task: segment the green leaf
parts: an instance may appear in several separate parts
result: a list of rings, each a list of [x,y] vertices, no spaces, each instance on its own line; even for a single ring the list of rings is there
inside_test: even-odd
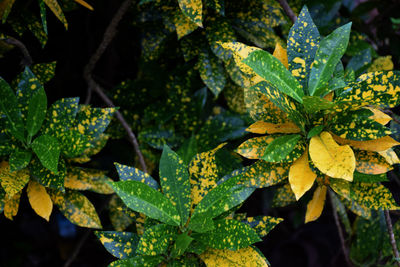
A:
[[[319,46],[320,39],[320,35],[310,15],[306,6],[303,7],[296,21],[290,30],[287,42],[287,51],[289,70],[292,74],[303,85],[303,89],[307,88],[308,79],[310,74],[311,65],[314,60],[315,54]]]
[[[45,4],[43,0],[37,0],[39,1],[40,15],[42,21],[43,29],[47,36],[48,33],[47,26],[46,10],[45,5]]]
[[[327,89],[328,83],[331,78],[334,71],[338,63],[345,52],[349,41],[350,30],[351,28],[351,23],[347,23],[349,24],[344,25],[337,29],[327,36],[320,42],[320,46],[316,53],[315,57],[310,74],[308,85],[309,94],[312,96],[314,95],[319,96],[323,96],[330,92]]]
[[[46,134],[50,134],[57,137],[61,133],[65,132],[67,130],[72,127],[79,108],[78,104],[79,102],[79,98],[62,98],[53,103],[48,110],[45,122],[43,126],[43,130]]]
[[[203,9],[201,0],[178,0],[179,6],[181,9],[184,15],[185,15],[193,22],[199,26],[202,27],[202,9]]]
[[[178,212],[171,202],[167,199],[164,195],[143,183],[136,181],[122,181],[120,182],[115,182],[111,183],[114,190],[121,198],[128,207],[135,211],[143,213],[149,217],[160,221],[170,225],[179,225],[181,220]]]
[[[91,146],[91,144],[88,137],[80,133],[79,131],[71,129],[66,131],[62,133],[58,133],[58,134],[57,138],[60,144],[61,153],[67,158],[73,158],[82,155],[87,148],[88,150]]]
[[[92,228],[96,228],[100,229],[102,228],[100,220],[92,203],[82,194],[76,191],[67,190],[65,193],[53,190],[51,194],[52,201],[57,205],[60,211],[68,220],[77,225],[83,227]]]
[[[216,98],[219,94],[224,88],[226,83],[226,79],[224,69],[221,61],[215,56],[207,51],[204,51],[200,53],[198,62],[199,66],[199,70],[200,76],[203,81],[206,85],[213,93]]]
[[[272,201],[272,207],[284,207],[291,204],[296,202],[296,198],[294,193],[293,192],[289,183],[287,183],[282,186],[279,187],[276,191],[274,195],[274,197]]]
[[[110,253],[115,257],[122,259],[133,257],[136,255],[136,249],[140,239],[138,235],[133,233],[127,232],[103,231],[96,231],[95,233],[98,238],[105,248]]]
[[[12,172],[20,170],[24,168],[29,164],[32,157],[32,153],[30,151],[22,150],[15,150],[10,156],[9,161],[10,167],[10,171]]]
[[[178,235],[172,248],[171,255],[172,258],[175,258],[180,256],[184,254],[186,250],[189,246],[190,244],[193,240],[193,238],[189,236],[185,233],[181,233],[183,234]]]
[[[376,175],[366,174],[356,171],[354,173],[353,181],[356,182],[371,183],[384,182],[388,182],[387,174],[385,173],[380,174]]]
[[[139,255],[132,258],[124,259],[112,262],[108,267],[154,267],[159,265],[164,259],[164,257],[160,256],[153,256]]]
[[[268,162],[280,162],[283,160],[289,160],[294,161],[295,159],[290,158],[292,152],[301,138],[301,135],[297,134],[291,134],[289,135],[285,135],[275,138],[266,148],[263,156],[262,159]]]
[[[303,103],[305,111],[310,114],[313,114],[321,110],[326,110],[331,109],[334,105],[335,104],[331,102],[318,96],[304,96],[303,99]]]
[[[189,217],[191,205],[191,191],[188,172],[187,167],[176,153],[170,149],[166,144],[164,147],[160,161],[159,170],[160,181],[164,195],[168,198],[177,209],[181,219],[181,225],[185,225]]]
[[[301,84],[299,83],[279,60],[267,52],[262,50],[257,50],[250,53],[243,61],[248,66],[253,69],[253,71],[259,75],[268,82],[270,83],[281,92],[284,93],[302,104],[302,98],[304,94]]]
[[[42,94],[44,93],[44,88],[35,75],[28,67],[25,67],[24,71],[16,78],[15,82],[18,82],[17,86],[17,90],[16,94],[18,102],[18,106],[21,110],[21,113],[24,121],[26,121],[29,107],[29,104],[33,97],[36,93]],[[39,93],[39,92],[39,91],[43,90],[43,92]]]
[[[235,32],[230,21],[227,18],[219,16],[208,16],[207,21],[207,26],[205,29],[207,41],[208,41],[210,48],[216,57],[217,56],[220,60],[227,61],[232,55],[232,53],[223,48],[221,45],[222,42],[231,42],[236,40]]]
[[[310,131],[309,131],[307,135],[307,139],[309,139],[315,136],[320,134],[324,128],[326,126],[322,125],[321,125],[313,127]]]
[[[188,165],[193,157],[198,153],[198,147],[197,140],[193,134],[189,139],[186,139],[184,143],[182,145],[178,150],[177,153],[181,158],[183,160],[184,164]]]
[[[245,172],[241,174],[242,178],[241,183],[248,187],[263,188],[272,186],[278,184],[282,182],[288,178],[288,173],[290,165],[286,163],[273,163],[267,162],[263,160],[259,160],[247,168]]]
[[[43,166],[53,172],[57,174],[58,170],[58,164],[60,153],[60,147],[58,142],[56,138],[49,135],[41,135],[34,140],[31,145],[32,149],[38,157]]]
[[[47,109],[47,97],[45,92],[43,88],[41,88],[34,93],[29,102],[27,117],[26,124],[26,128],[29,137],[33,137],[40,129],[45,118]]]
[[[62,159],[59,160],[58,167],[58,171],[59,172],[55,173],[44,167],[43,166],[36,158],[34,158],[29,166],[30,167],[31,175],[36,179],[37,179],[40,184],[46,187],[54,188],[58,190],[64,190],[64,179],[66,174],[66,170],[65,161]]]
[[[192,218],[188,226],[188,228],[196,232],[201,233],[207,232],[213,230],[214,228],[214,223],[213,218],[208,216],[204,214],[201,214],[201,216],[196,216]]]
[[[117,108],[92,108],[89,106],[85,106],[81,105],[76,117],[76,124],[77,124],[76,128],[80,133],[88,136],[90,140],[92,140],[100,136],[104,132],[111,121],[113,115]]]
[[[32,71],[35,75],[41,84],[44,84],[51,80],[55,75],[56,63],[56,61],[52,61],[54,62],[41,63],[35,64],[31,67]],[[41,0],[39,1],[44,1],[42,0]]]
[[[68,28],[68,24],[66,19],[60,6],[57,1],[58,0],[43,0],[45,3],[59,20],[63,23],[65,28],[67,29]]]
[[[247,224],[257,232],[257,233],[261,238],[265,236],[277,225],[284,220],[282,218],[278,218],[267,216],[257,216],[255,217],[248,217],[244,220],[242,222]]]
[[[351,58],[348,63],[346,67],[346,72],[353,71],[356,75],[357,76],[363,72],[368,67],[371,62],[372,59],[371,50],[370,48],[367,48]]]
[[[121,181],[125,181],[132,180],[140,182],[145,184],[156,190],[158,190],[160,187],[157,181],[152,177],[148,174],[143,172],[136,168],[123,165],[118,163],[114,163],[115,166],[117,170],[119,177]]]
[[[168,225],[162,224],[158,224],[147,229],[141,237],[137,247],[137,253],[139,254],[153,256],[163,254],[167,252],[169,246],[176,237],[178,233],[178,228]]]
[[[247,247],[252,244],[261,240],[255,230],[246,224],[239,222],[235,220],[225,219],[220,220],[215,220],[215,229],[209,232],[205,233],[197,234],[193,234],[192,237],[196,240],[212,248],[219,249],[226,249],[235,250]]]
[[[4,114],[6,119],[5,122],[5,126],[16,139],[23,142],[25,141],[24,134],[24,125],[21,116],[21,110],[18,108],[17,99],[12,89],[4,79],[0,77],[0,111]]]

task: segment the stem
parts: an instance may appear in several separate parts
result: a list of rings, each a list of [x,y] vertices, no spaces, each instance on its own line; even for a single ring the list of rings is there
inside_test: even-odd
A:
[[[32,65],[33,61],[28,50],[24,44],[20,41],[12,37],[9,37],[3,40],[8,44],[10,44],[16,46],[22,52],[23,56],[22,65],[24,66],[28,66]]]
[[[286,0],[278,0],[279,2],[279,3],[285,12],[288,17],[290,18],[293,23],[295,23],[297,19],[297,16],[296,16]]]
[[[388,210],[384,210],[384,212],[387,228],[393,253],[397,266],[400,267],[400,263],[399,258],[400,258],[399,253],[397,247],[397,245],[393,231],[392,223],[391,220],[390,215]]]
[[[332,198],[332,192],[329,191],[331,206],[332,204],[332,211],[336,226],[337,227],[340,240],[342,249],[345,259],[347,266],[352,267],[353,265],[350,260],[346,246],[343,230],[341,226],[337,212],[336,207]]]

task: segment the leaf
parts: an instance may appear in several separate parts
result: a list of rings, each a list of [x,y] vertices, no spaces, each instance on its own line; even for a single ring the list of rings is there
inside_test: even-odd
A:
[[[139,169],[132,167],[131,167],[117,163],[114,163],[116,169],[118,173],[119,177],[121,181],[125,181],[132,180],[140,182],[145,184],[156,190],[158,190],[160,187],[157,181],[148,174],[139,170]]]
[[[200,0],[178,0],[179,6],[181,9],[184,15],[186,15],[190,20],[196,24],[201,27],[203,27],[202,22],[202,1]]]
[[[79,98],[62,98],[53,103],[48,110],[47,114],[46,119],[43,126],[44,133],[53,135],[57,137],[59,134],[64,132],[73,126],[74,121],[78,111],[78,106]]]
[[[4,114],[6,119],[5,124],[6,127],[14,137],[20,141],[25,142],[24,133],[24,125],[21,116],[21,112],[19,108],[18,109],[17,99],[14,93],[10,87],[5,80],[0,77],[0,111]]]
[[[74,0],[75,2],[83,6],[92,11],[94,10],[93,7],[86,2],[82,0]]]
[[[261,238],[265,236],[277,225],[285,219],[266,216],[258,216],[256,217],[248,217],[244,220],[242,222],[247,224],[256,231]]]
[[[288,122],[280,124],[275,124],[267,122],[261,121],[257,121],[251,125],[245,130],[252,133],[263,134],[286,133],[298,133],[301,131],[297,125],[291,122]]]
[[[245,172],[241,174],[242,178],[242,182],[245,186],[250,187],[260,188],[269,187],[277,184],[283,181],[288,178],[289,165],[285,163],[274,163],[266,162],[263,160],[259,160],[247,168]]]
[[[64,189],[64,178],[66,174],[66,172],[65,161],[61,159],[58,164],[58,173],[55,173],[51,171],[44,167],[43,166],[36,158],[34,158],[29,166],[31,174],[31,176],[35,178],[42,185],[46,187],[50,187],[59,190],[63,191]]]
[[[42,21],[43,29],[46,34],[47,35],[48,35],[47,22],[46,9],[45,4],[43,0],[39,0],[40,16]]]
[[[366,174],[356,171],[354,173],[354,177],[353,181],[358,182],[370,183],[385,182],[389,181],[387,177],[386,173],[376,175]]]
[[[322,212],[325,202],[327,190],[327,186],[318,186],[316,190],[314,192],[312,200],[307,204],[307,210],[305,218],[305,223],[306,223],[317,220],[320,216]]]
[[[296,77],[305,90],[308,86],[308,80],[312,63],[319,45],[320,39],[320,35],[310,15],[306,6],[303,7],[297,19],[293,26],[291,27],[287,41],[287,52],[289,65],[289,69],[293,76]]]
[[[365,108],[373,112],[373,115],[370,117],[369,118],[383,125],[385,125],[389,123],[392,119],[391,117],[378,109],[370,107],[367,107]]]
[[[387,149],[388,150],[377,152],[382,156],[383,156],[387,162],[391,165],[398,164],[400,163],[400,160],[397,155],[395,151],[391,148]]]
[[[229,266],[244,267],[248,267],[251,262],[254,266],[265,267],[269,266],[266,260],[262,254],[257,251],[252,246],[244,248],[234,251],[226,249],[225,250],[215,249],[209,249],[204,253],[199,256],[204,262],[207,266]]]
[[[0,17],[2,21],[2,23],[5,23],[15,1],[16,0],[5,0],[0,3]]]
[[[387,173],[389,171],[393,169],[389,163],[385,160],[385,158],[380,155],[376,152],[368,151],[355,151],[356,163],[356,170],[361,173],[374,175]]]
[[[354,154],[351,148],[347,145],[341,146],[337,144],[330,133],[323,131],[319,136],[315,136],[311,138],[309,148],[309,153],[312,161],[317,168],[323,173],[331,177],[336,178],[341,178],[352,182],[356,162]]]
[[[57,174],[58,172],[58,164],[60,153],[60,147],[58,142],[56,138],[45,134],[38,137],[33,141],[31,145],[32,149],[35,153],[44,167]]]
[[[179,10],[177,10],[173,15],[173,22],[175,26],[176,32],[179,40],[183,37],[189,34],[198,28],[198,25],[194,23],[185,15]]]
[[[324,129],[324,125],[319,125],[314,127],[309,131],[307,135],[307,139],[309,139],[315,136],[320,134],[323,130]]]
[[[27,188],[27,194],[29,201],[30,204],[33,210],[40,216],[46,220],[49,221],[50,216],[52,212],[53,204],[51,199],[45,188],[41,185],[35,181],[30,181]]]
[[[4,212],[4,216],[9,219],[11,220],[17,215],[19,207],[20,199],[22,191],[20,191],[16,193],[11,197],[8,197],[8,195],[5,196]]]
[[[9,162],[10,168],[10,172],[18,171],[26,167],[30,162],[32,157],[32,153],[30,151],[20,150],[16,150],[10,154]]]
[[[213,93],[216,98],[219,94],[224,88],[226,83],[226,79],[223,66],[221,61],[215,56],[207,51],[204,51],[200,53],[198,62],[199,66],[199,70],[200,76],[202,80],[206,85]]]
[[[296,147],[302,136],[298,134],[292,134],[290,135],[286,135],[275,138],[266,148],[263,155],[262,159],[268,162],[280,162],[284,160],[287,161],[292,161],[296,159],[301,156],[296,153],[294,156],[293,153]]]
[[[9,163],[3,160],[0,164],[0,179],[1,185],[4,190],[9,198],[11,198],[16,194],[22,190],[28,182],[29,180],[29,172],[25,169],[18,171],[11,172]]]
[[[393,66],[392,56],[390,55],[386,56],[383,56],[376,58],[368,68],[367,72],[384,71],[386,71],[393,70],[394,64]]]
[[[143,213],[149,217],[160,221],[170,225],[179,225],[181,220],[177,210],[172,204],[164,195],[148,186],[142,183],[137,181],[130,181],[113,182],[111,185],[116,193],[117,193],[128,207],[135,211]]]
[[[103,231],[95,231],[95,234],[106,249],[106,250],[114,256],[120,259],[125,259],[136,256],[136,249],[140,239],[138,235],[133,233],[127,232]]]
[[[30,137],[34,136],[40,129],[45,118],[47,109],[47,97],[42,87],[36,93],[35,92],[29,102],[27,117],[26,124],[26,128],[27,132]]]
[[[232,56],[232,52],[224,48],[222,43],[227,42],[231,42],[236,40],[235,32],[233,28],[232,29],[232,24],[227,18],[219,16],[207,16],[207,27],[205,28],[206,36],[208,42],[213,53],[221,60],[225,61],[229,60]]]
[[[391,137],[387,136],[373,140],[363,141],[357,141],[344,139],[339,137],[335,135],[333,135],[334,138],[337,143],[344,145],[349,145],[355,149],[371,151],[378,152],[385,151],[388,149],[392,148],[392,147],[400,144],[400,143],[395,140]]]
[[[125,206],[121,199],[115,194],[113,195],[112,195],[108,206],[109,212],[109,218],[113,227],[116,231],[123,231],[137,219],[136,213]]]
[[[82,134],[88,136],[90,141],[98,137],[105,131],[111,120],[113,115],[117,108],[92,108],[89,106],[81,106],[79,111],[76,116],[76,122],[77,126],[74,128]]]
[[[44,84],[51,80],[55,75],[56,64],[56,60],[52,62],[42,63],[34,64],[31,69],[34,74],[37,78],[41,84]],[[40,0],[42,4],[43,2],[44,4],[43,0]]]
[[[214,230],[205,233],[197,234],[192,234],[192,237],[196,240],[206,245],[211,248],[218,249],[225,249],[236,250],[247,247],[253,243],[261,241],[258,235],[251,227],[246,224],[239,222],[235,220],[227,220],[224,219],[220,220],[216,220]]]
[[[163,262],[164,258],[165,257],[159,256],[154,256],[138,255],[136,256],[131,258],[118,260],[113,262],[108,266],[111,267],[153,267],[157,266]]]
[[[176,239],[173,247],[171,253],[171,257],[174,258],[183,255],[190,244],[193,240],[193,238],[192,238],[185,233],[181,233],[183,234],[179,234]]]
[[[64,182],[64,186],[67,188],[77,190],[90,190],[102,194],[110,194],[115,193],[111,187],[107,182],[112,182],[112,180],[106,176],[104,171],[92,169],[83,168],[79,167],[69,167],[65,176]]]
[[[295,195],[297,201],[312,187],[317,176],[311,169],[309,166],[308,151],[305,151],[305,153],[291,165],[289,172],[289,181],[291,188]]]
[[[302,87],[299,83],[291,74],[279,60],[267,52],[261,50],[257,50],[251,53],[242,61],[246,64],[251,68],[259,75],[264,79],[275,87],[281,92],[291,97],[301,103],[302,103],[302,98],[304,95]]]
[[[277,42],[274,50],[273,55],[273,56],[277,58],[286,68],[287,70],[288,68],[288,57],[286,49],[285,49],[278,43]]]
[[[159,170],[160,181],[164,195],[168,198],[177,209],[181,219],[181,225],[185,225],[189,217],[191,205],[190,199],[191,193],[189,178],[189,174],[186,166],[181,158],[165,144],[161,157],[160,161]]]
[[[331,109],[334,105],[335,104],[330,101],[326,100],[326,99],[315,96],[304,96],[303,99],[303,103],[305,111],[309,114],[314,114],[319,111],[322,110],[326,110]]]
[[[147,229],[141,237],[138,244],[137,249],[137,253],[139,254],[153,256],[162,254],[166,253],[169,246],[176,237],[178,232],[178,228],[168,225],[163,224],[159,224]]]
[[[102,228],[100,220],[92,203],[82,194],[76,191],[72,191],[68,190],[64,193],[58,191],[52,190],[50,194],[53,203],[57,205],[61,213],[71,222],[79,226],[83,227],[92,228],[96,228],[100,229]]]
[[[282,186],[278,187],[278,188],[275,193],[272,202],[272,207],[284,207],[297,201],[294,193],[293,192],[289,183],[287,183]]]
[[[197,154],[198,150],[198,147],[197,140],[193,134],[189,139],[186,139],[182,146],[181,146],[177,152],[177,153],[181,158],[183,160],[184,164],[188,165],[193,157]]]
[[[63,23],[65,28],[68,29],[68,24],[61,8],[57,1],[58,0],[43,0],[50,9],[59,20]]]
[[[350,32],[351,26],[351,22],[338,28],[322,40],[318,49],[315,55],[315,58],[313,62],[308,83],[308,89],[310,95],[323,96],[329,92],[326,89],[329,81],[338,63],[345,52],[349,41]]]
[[[83,154],[85,150],[90,149],[91,145],[91,144],[88,137],[75,130],[70,129],[62,133],[57,133],[57,138],[60,144],[60,149],[63,156],[67,158],[74,158]]]

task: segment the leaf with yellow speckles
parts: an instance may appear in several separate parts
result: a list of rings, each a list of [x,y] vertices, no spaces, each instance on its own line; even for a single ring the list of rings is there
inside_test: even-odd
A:
[[[136,217],[137,217],[135,212],[126,207],[120,198],[116,195],[112,195],[108,206],[109,212],[109,218],[113,227],[116,231],[123,231],[130,225],[135,221],[137,222]]]
[[[63,23],[65,28],[67,29],[68,28],[68,24],[66,19],[60,6],[57,1],[58,0],[43,0],[50,9],[59,20]]]
[[[274,50],[273,55],[275,57],[288,69],[288,57],[286,49],[285,49],[278,43],[277,43]]]
[[[305,223],[306,223],[317,220],[320,216],[323,210],[323,209],[325,202],[327,191],[327,187],[325,186],[319,186],[314,192],[312,200],[307,204],[307,209],[305,219]]]
[[[376,152],[368,151],[362,151],[356,150],[354,152],[356,159],[356,170],[361,173],[375,175],[386,173],[394,168],[387,162],[385,158],[380,155]]]
[[[221,43],[224,42],[231,42],[236,40],[235,33],[233,29],[231,24],[227,18],[219,16],[213,17],[208,16],[208,24],[206,28],[206,37],[212,51],[220,60],[226,61],[230,58],[232,53],[226,49],[224,47]]]
[[[10,170],[11,172],[18,171],[26,167],[30,163],[32,156],[32,151],[22,150],[17,149],[10,154],[9,160]]]
[[[370,107],[366,107],[366,109],[368,109],[373,112],[373,115],[370,117],[369,118],[383,125],[385,125],[391,121],[392,119],[391,117],[380,110],[375,108]]]
[[[368,118],[373,116],[373,111],[366,109],[359,109],[359,110],[344,112],[338,114],[332,119],[331,130],[334,134],[342,138],[351,140],[362,141],[366,141],[381,138],[392,133],[388,128],[372,119]]]
[[[296,21],[289,31],[289,35],[287,41],[287,53],[289,68],[293,76],[295,76],[305,89],[308,85],[308,78],[310,73],[311,65],[313,61],[320,42],[320,35],[310,15],[306,6],[304,6],[301,11]]]
[[[19,207],[20,199],[22,192],[23,191],[20,191],[13,196],[9,198],[6,194],[5,198],[4,209],[4,213],[5,217],[11,220],[17,215]]]
[[[297,125],[291,122],[284,123],[280,124],[275,124],[267,122],[262,121],[258,121],[250,125],[246,130],[246,131],[259,134],[264,134],[285,133],[298,133],[301,131],[300,130]]]
[[[275,193],[272,202],[272,206],[275,207],[284,207],[288,205],[296,202],[296,198],[294,193],[293,192],[289,183],[287,183],[282,186],[278,187],[278,188]]]
[[[353,173],[355,169],[355,157],[353,152],[351,148],[347,145],[341,146],[337,144],[330,133],[326,132],[322,132],[319,136],[315,136],[311,138],[309,148],[309,153],[312,161],[317,168],[323,173],[331,177],[336,178],[341,178],[349,181],[353,181]]]
[[[224,16],[225,14],[225,5],[224,0],[205,0],[207,8],[210,8],[214,10],[218,13]]]
[[[163,193],[172,203],[176,207],[181,219],[181,225],[185,225],[189,217],[191,205],[191,191],[189,179],[189,174],[186,165],[180,157],[165,144],[161,157],[160,161],[159,170],[160,181]]]
[[[82,194],[76,191],[66,190],[66,192],[64,193],[58,191],[52,190],[50,194],[53,203],[57,205],[61,213],[71,222],[77,225],[82,227],[93,228],[102,228],[100,220],[92,203]]]
[[[27,27],[33,34],[40,43],[43,49],[45,45],[46,45],[48,37],[42,26],[41,21],[32,13],[24,13],[22,20],[24,21]]]
[[[59,143],[55,137],[48,135],[41,135],[33,141],[31,145],[32,149],[35,153],[44,167],[53,172],[57,174],[58,170],[58,166],[60,153],[60,147]]]
[[[106,176],[104,171],[79,167],[72,166],[68,168],[64,181],[65,188],[77,190],[88,190],[96,192],[102,194],[110,194],[114,193],[113,189],[106,182],[112,182],[112,180]]]
[[[126,259],[132,257],[136,255],[136,249],[139,242],[139,236],[136,234],[128,232],[103,231],[94,231],[97,237],[109,253],[116,257],[120,259]]]
[[[117,108],[92,108],[89,106],[82,105],[76,116],[76,129],[82,134],[88,136],[90,140],[94,139],[100,136],[106,129],[110,122],[113,115]]]
[[[47,83],[49,81],[53,78],[55,74],[56,62],[57,61],[52,61],[54,62],[42,63],[34,64],[31,69],[41,84]]]
[[[387,136],[373,140],[363,141],[357,141],[344,139],[339,137],[335,135],[333,135],[334,138],[337,143],[344,145],[349,145],[354,148],[357,149],[371,151],[379,152],[388,150],[389,149],[400,144],[400,143],[395,140],[391,137]]]
[[[305,111],[310,114],[313,114],[321,110],[326,110],[331,109],[334,105],[335,104],[330,101],[316,96],[304,96],[303,99],[303,103]]]
[[[269,266],[267,261],[262,254],[257,251],[252,246],[244,248],[234,251],[226,249],[225,250],[217,249],[209,249],[205,252],[199,256],[204,262],[208,266],[225,266],[248,267],[250,262],[255,267],[267,267]]]
[[[61,133],[72,127],[78,111],[79,105],[79,98],[62,98],[53,103],[48,110],[45,122],[42,128],[44,132],[51,135],[56,136]],[[78,128],[79,132],[83,135],[85,133],[83,129]]]
[[[318,49],[316,52],[315,56],[310,73],[308,84],[308,90],[310,95],[323,96],[330,92],[327,89],[328,83],[331,78],[334,71],[338,63],[345,52],[349,41],[350,32],[351,26],[351,22],[338,28],[322,40]]]
[[[247,65],[256,73],[268,82],[274,87],[281,92],[291,97],[302,104],[302,97],[305,96],[301,85],[292,75],[279,60],[267,52],[262,50],[257,50],[251,53],[242,61]]]
[[[185,233],[182,233],[177,236],[174,244],[171,251],[171,257],[174,258],[183,255],[190,244],[193,240],[190,236]]]
[[[139,254],[153,256],[162,254],[166,253],[168,248],[173,241],[176,237],[178,233],[178,228],[168,225],[163,224],[159,224],[147,229],[141,237],[138,244],[137,249],[137,253]]]
[[[62,158],[58,164],[58,172],[57,174],[53,172],[42,166],[38,159],[34,158],[29,166],[31,174],[34,178],[38,180],[39,183],[46,187],[49,187],[54,188],[60,190],[64,190],[64,178],[66,174],[66,169],[65,162]]]
[[[251,138],[242,143],[236,150],[236,152],[240,154],[242,156],[251,159],[258,159],[262,158],[265,153],[265,150],[268,145],[274,140],[275,136],[273,135],[268,135],[264,136]]]
[[[35,181],[30,181],[27,188],[27,194],[29,201],[30,204],[33,210],[40,216],[48,221],[52,212],[53,204],[49,195],[44,187]]]
[[[286,163],[273,163],[267,162],[263,160],[259,160],[247,168],[245,172],[241,174],[242,178],[242,183],[249,187],[253,187],[260,188],[269,187],[277,184],[283,181],[288,178],[289,165]]]
[[[391,148],[387,149],[388,150],[378,152],[381,156],[385,158],[385,159],[390,165],[399,164],[400,162],[400,160],[397,155],[395,151]]]
[[[183,14],[186,16],[193,22],[199,26],[202,27],[202,8],[203,10],[202,1],[200,0],[178,0],[179,4],[179,6],[181,9]]]
[[[380,71],[386,71],[393,70],[394,65],[392,60],[392,56],[388,55],[390,56],[381,56],[375,59],[370,66],[369,66],[367,71],[369,72]]]
[[[199,61],[198,61],[200,77],[206,85],[213,93],[216,98],[224,88],[226,83],[226,79],[223,66],[221,61],[217,57],[210,53],[206,50],[201,52],[199,56]]]
[[[218,249],[225,249],[236,250],[247,247],[252,244],[261,240],[256,231],[252,229],[249,225],[234,220],[226,219],[220,220],[214,220],[215,228],[211,231],[205,233],[197,234],[192,234],[192,237],[196,240],[206,245],[211,248]]]
[[[261,238],[265,236],[278,224],[284,220],[282,218],[278,218],[267,216],[258,216],[254,217],[248,217],[242,222],[247,224],[255,230]]]
[[[291,166],[289,172],[289,182],[297,200],[299,199],[312,187],[317,176],[311,169],[309,165],[308,154],[308,149],[298,160],[296,160]]]
[[[368,182],[372,183],[381,182],[387,182],[389,181],[387,177],[386,173],[379,174],[375,175],[362,173],[357,171],[354,172],[354,177],[353,181],[358,182]]]
[[[74,158],[83,154],[85,150],[90,148],[91,144],[89,140],[89,137],[80,133],[79,131],[74,129],[70,129],[62,133],[59,133],[57,137],[60,144],[61,154],[66,158]]]
[[[158,190],[160,187],[157,181],[148,174],[139,170],[139,169],[132,167],[131,167],[117,163],[114,163],[115,166],[119,176],[120,180],[123,181],[133,180],[141,182],[147,185],[156,190]]]
[[[127,181],[115,182],[111,183],[114,190],[121,198],[128,207],[135,211],[143,213],[149,217],[163,222],[167,224],[176,226],[180,224],[181,219],[177,210],[173,205],[170,200],[161,193],[155,190],[147,185],[137,181],[129,180]]]
[[[178,40],[185,36],[189,34],[198,28],[198,25],[192,22],[188,17],[184,15],[181,11],[178,10],[174,13],[173,18],[173,22],[175,26],[177,35],[178,36]]]
[[[28,182],[29,180],[29,173],[27,169],[25,169],[18,171],[11,172],[9,163],[5,161],[4,161],[0,163],[0,179],[1,185],[8,196],[10,198],[12,197],[23,189]]]
[[[164,258],[165,257],[159,256],[154,256],[138,255],[136,256],[131,258],[118,260],[111,263],[108,267],[153,267],[158,266],[163,262]]]
[[[301,135],[297,134],[291,134],[289,135],[285,135],[277,137],[266,147],[262,159],[268,162],[276,162],[274,163],[283,162],[291,162],[299,158],[302,154],[305,148],[303,143],[301,139]]]

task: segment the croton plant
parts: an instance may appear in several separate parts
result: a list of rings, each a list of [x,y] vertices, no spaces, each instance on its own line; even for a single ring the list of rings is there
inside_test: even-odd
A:
[[[278,44],[273,55],[263,50],[236,42],[223,43],[224,48],[232,51],[237,64],[248,78],[248,86],[244,88],[246,105],[250,114],[255,121],[246,131],[262,135],[247,140],[238,147],[237,152],[246,158],[257,159],[264,165],[264,171],[273,182],[264,186],[288,182],[297,200],[310,190],[315,190],[307,206],[305,222],[316,220],[322,212],[329,187],[341,197],[355,213],[367,215],[373,210],[398,208],[389,190],[379,183],[387,180],[386,174],[399,160],[392,148],[400,143],[390,137],[391,131],[385,126],[391,119],[384,111],[399,104],[400,83],[398,71],[378,71],[366,73],[355,79],[348,72],[345,76],[341,59],[348,45],[351,23],[343,25],[324,38],[320,37],[319,33],[310,16],[305,6],[289,33],[286,51]],[[252,175],[254,170],[247,174]]]

